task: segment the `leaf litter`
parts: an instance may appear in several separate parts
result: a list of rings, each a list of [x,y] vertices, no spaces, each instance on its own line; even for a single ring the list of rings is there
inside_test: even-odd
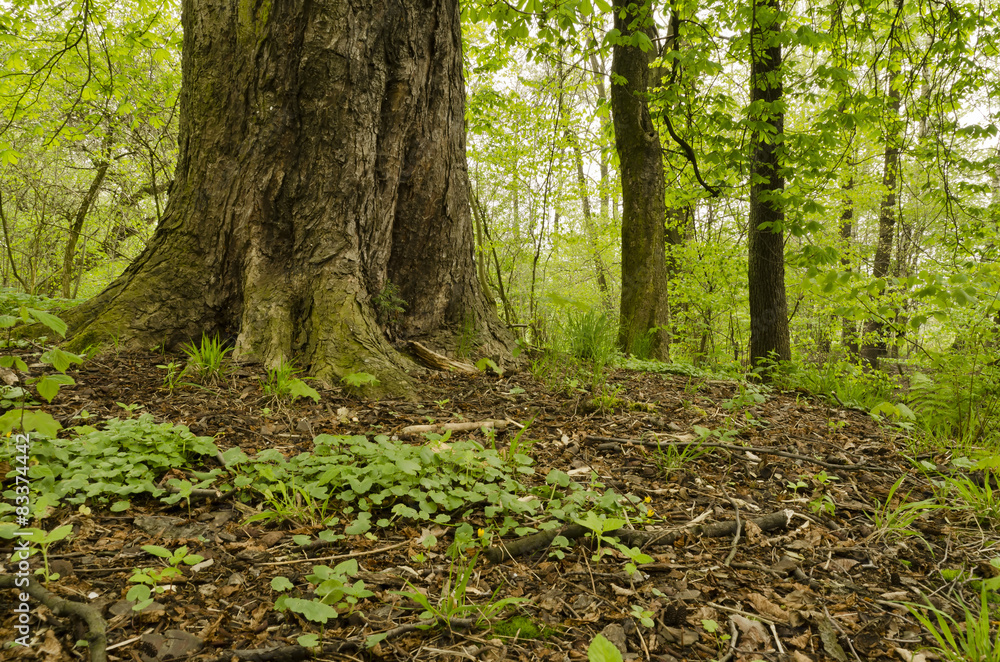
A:
[[[996,575],[996,531],[967,510],[931,508],[937,497],[929,475],[913,468],[919,460],[945,466],[948,457],[918,457],[904,430],[879,424],[865,413],[794,392],[747,398],[737,382],[618,370],[608,372],[605,391],[616,395],[595,405],[578,384],[539,381],[526,372],[498,376],[433,373],[420,379],[420,402],[359,400],[340,388],[317,388],[322,400],[276,403],[261,398],[260,375],[241,367],[210,388],[164,384],[161,354],[124,354],[99,356],[72,373],[77,382],[46,408],[67,428],[82,422],[99,429],[105,420],[149,414],[154,421],[185,425],[196,435],[213,437],[223,460],[237,448],[249,457],[271,449],[288,459],[314,452],[316,435],[397,439],[441,453],[465,442],[534,460],[520,478],[529,488],[556,484],[549,476],[632,499],[622,514],[597,518],[593,509],[561,523],[536,510],[496,537],[481,509],[456,508],[448,514],[468,513],[468,521],[373,514],[379,525],[332,499],[295,521],[269,516],[259,494],[246,501],[218,484],[190,490],[173,504],[136,494],[123,511],[93,501],[87,509],[62,504],[47,514],[43,528],[72,525],[74,534],[48,548],[49,569],[60,577],[44,586],[50,595],[90,605],[106,620],[107,659],[582,660],[609,641],[627,660],[919,660],[934,642],[904,605],[925,601],[963,623],[957,591]],[[14,651],[26,659],[86,659],[74,620],[35,604],[34,645]],[[140,612],[126,598],[136,568],[163,568],[144,546],[193,555]],[[324,591],[337,591],[336,607],[318,614],[274,607],[288,590],[302,603]],[[302,516],[309,486],[286,492],[288,507]],[[176,467],[160,478],[162,486],[194,481],[193,473]],[[465,550],[448,551],[463,523],[475,532]],[[6,609],[0,637],[13,642],[16,618]],[[341,574],[318,576],[315,566],[340,569]]]

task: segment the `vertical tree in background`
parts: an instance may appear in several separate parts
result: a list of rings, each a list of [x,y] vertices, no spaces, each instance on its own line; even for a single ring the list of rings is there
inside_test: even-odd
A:
[[[783,118],[782,55],[780,42],[781,16],[778,0],[753,0],[750,33],[750,57],[751,61],[749,121],[751,128],[750,150],[751,154],[748,248],[749,309],[751,330],[750,339],[750,359],[752,365],[772,357],[782,361],[791,359],[784,271],[784,216],[782,196],[784,188],[781,159],[783,152]]]
[[[611,101],[617,151],[620,163],[623,201],[622,224],[622,281],[619,338],[620,349],[631,353],[651,332],[649,354],[651,358],[668,359],[669,352],[668,312],[665,249],[665,184],[659,135],[651,120],[646,97],[651,75],[650,66],[655,35],[649,2],[614,7],[614,26],[620,33],[620,40],[613,48]]]
[[[885,137],[882,184],[882,196],[879,209],[878,237],[871,275],[880,283],[880,290],[885,290],[885,279],[889,276],[896,222],[896,192],[902,140],[905,125],[900,116],[900,64],[902,52],[901,40],[903,0],[895,0],[895,15],[890,28],[889,60],[885,78],[887,88],[885,122],[883,133]],[[876,311],[864,324],[863,343],[859,354],[871,368],[877,368],[880,359],[887,355],[887,345],[883,320]]]
[[[597,231],[593,217],[579,138],[572,129],[566,128],[566,135],[567,142],[571,150],[576,170],[577,184],[581,201],[584,231],[586,236],[591,259],[594,265],[595,276],[603,307],[607,311],[614,310],[609,285],[609,275],[598,246]]]

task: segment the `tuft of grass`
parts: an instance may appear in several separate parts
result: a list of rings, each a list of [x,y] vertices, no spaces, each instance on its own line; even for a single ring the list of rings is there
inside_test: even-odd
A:
[[[970,608],[959,598],[959,603],[964,614],[964,623],[960,624],[954,618],[929,604],[925,605],[905,604],[908,610],[930,634],[937,645],[932,649],[948,662],[1000,662],[1000,632],[993,636],[991,630],[991,609],[989,603],[987,582],[982,582],[978,608]],[[993,589],[997,588],[995,580],[991,580]]]
[[[578,359],[593,363],[595,368],[609,365],[617,356],[617,341],[615,324],[604,311],[594,308],[582,311],[569,311],[564,328],[565,337],[568,343],[569,353]]]
[[[917,502],[908,502],[905,495],[899,499],[898,505],[892,506],[893,499],[906,475],[899,478],[890,489],[886,500],[871,516],[876,531],[872,534],[874,539],[891,538],[896,539],[906,536],[920,537],[918,533],[912,528],[912,524],[925,513],[947,507],[932,500],[925,500]]]
[[[222,380],[228,372],[228,366],[226,362],[226,356],[232,351],[232,347],[226,347],[217,334],[211,338],[203,334],[199,345],[190,342],[181,347],[189,359],[186,372],[196,378],[203,384],[210,385]]]

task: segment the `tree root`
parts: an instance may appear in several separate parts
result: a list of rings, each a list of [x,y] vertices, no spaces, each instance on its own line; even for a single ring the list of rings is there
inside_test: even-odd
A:
[[[89,645],[90,657],[91,662],[107,662],[107,644],[106,623],[98,609],[90,605],[73,601],[56,596],[40,585],[34,578],[30,578],[28,586],[24,587],[15,586],[16,577],[12,575],[0,576],[0,589],[8,588],[24,592],[48,608],[57,616],[66,615],[84,620],[88,628],[85,638]]]
[[[601,535],[608,537],[617,537],[623,544],[641,547],[654,544],[670,545],[687,535],[698,535],[706,537],[718,537],[733,536],[737,529],[737,524],[734,520],[708,525],[699,525],[681,530],[658,529],[647,531],[640,531],[628,529],[617,529]],[[485,551],[484,556],[493,563],[498,563],[505,559],[527,554],[549,546],[555,537],[562,536],[570,540],[579,538],[589,533],[590,529],[577,524],[571,524],[558,529],[540,532],[492,547]],[[774,512],[752,520],[763,532],[787,527],[794,512],[788,509]]]

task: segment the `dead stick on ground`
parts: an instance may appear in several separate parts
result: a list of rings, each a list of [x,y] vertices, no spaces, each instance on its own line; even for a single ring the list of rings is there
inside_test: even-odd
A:
[[[484,427],[501,431],[505,429],[509,422],[505,420],[485,420],[476,422],[463,422],[445,423],[425,425],[416,425],[404,427],[400,432],[403,434],[418,434],[428,432],[434,432],[439,433],[445,431],[474,431]]]
[[[718,662],[728,662],[735,656],[738,637],[739,632],[734,620],[735,619],[729,618],[730,632],[730,638],[728,650],[725,656],[724,655]]]
[[[319,649],[311,649],[300,646],[282,646],[269,649],[230,650],[215,659],[215,662],[228,662],[234,657],[243,662],[296,662],[313,658]],[[413,631],[444,624],[451,630],[471,631],[478,622],[474,619],[453,618],[448,620],[426,619],[396,627],[379,634],[380,641],[390,640]],[[365,646],[367,637],[356,637],[325,642],[321,650],[322,654],[345,654],[350,650],[360,650]]]
[[[402,542],[371,550],[356,552],[345,554],[322,557],[297,559],[281,561],[261,563],[260,566],[277,566],[308,562],[326,561],[372,555],[377,554],[408,545],[412,542],[408,540]]]
[[[669,545],[686,535],[699,535],[705,537],[723,537],[733,535],[737,529],[736,523],[731,521],[707,525],[700,525],[680,530],[655,529],[650,531],[640,531],[628,529],[618,529],[602,534],[608,537],[618,537],[625,545],[641,547],[654,544]],[[490,561],[496,563],[504,559],[523,555],[548,547],[556,536],[562,536],[570,540],[582,537],[591,531],[587,528],[577,524],[571,524],[557,529],[541,532],[513,540],[487,549],[484,555]],[[752,520],[763,532],[787,527],[795,513],[788,508]]]
[[[586,435],[583,441],[592,441],[600,443],[599,449],[608,449],[620,445],[659,448],[665,446],[691,446],[719,448],[732,451],[772,455],[809,462],[828,469],[851,471],[868,470],[889,473],[898,473],[898,469],[870,465],[856,464],[842,464],[823,461],[809,456],[768,448],[736,445],[704,441],[647,441],[643,440]]]
[[[28,586],[19,588],[15,583],[18,578],[12,575],[0,576],[0,589],[9,588],[25,593],[50,609],[57,616],[67,615],[78,618],[84,621],[88,628],[85,638],[88,643],[91,662],[107,662],[107,646],[106,623],[102,617],[100,611],[90,605],[65,599],[55,595],[40,585],[34,578],[30,578]]]
[[[735,500],[727,495],[723,487],[723,494],[729,501],[734,508],[735,516],[735,533],[734,535],[731,549],[723,565],[729,567],[737,551],[742,529],[739,508]]]

